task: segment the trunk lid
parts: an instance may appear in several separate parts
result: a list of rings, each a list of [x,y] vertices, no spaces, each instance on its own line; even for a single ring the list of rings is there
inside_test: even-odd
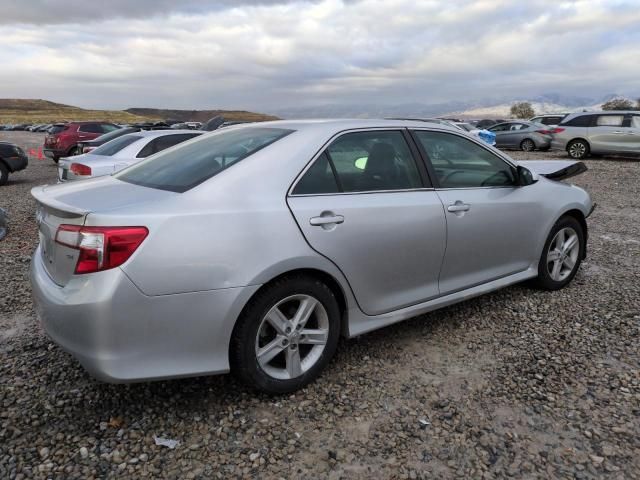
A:
[[[37,203],[36,216],[39,232],[41,258],[46,270],[53,281],[60,286],[65,286],[74,274],[79,252],[72,248],[56,243],[55,238],[58,228],[61,224],[84,225],[89,214],[96,212],[104,212],[149,202],[155,202],[166,199],[172,195],[168,192],[141,187],[116,180],[111,177],[102,177],[97,179],[58,185],[46,185],[33,188],[31,192]],[[125,220],[122,225],[126,226]]]
[[[518,161],[517,163],[535,173],[557,181],[562,180],[581,174],[588,170],[586,166],[583,162],[579,161],[547,160],[535,160],[531,161]]]

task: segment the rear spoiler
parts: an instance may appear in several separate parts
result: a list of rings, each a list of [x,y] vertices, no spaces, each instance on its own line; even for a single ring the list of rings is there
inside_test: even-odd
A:
[[[31,194],[39,204],[46,206],[48,209],[53,210],[56,215],[62,218],[66,218],[83,217],[90,213],[89,211],[61,202],[52,195],[46,193],[45,189],[51,185],[41,185],[43,186],[38,186],[31,189]]]
[[[535,160],[531,161],[518,161],[517,163],[537,174],[556,181],[562,180],[582,174],[588,170],[587,166],[581,161]]]

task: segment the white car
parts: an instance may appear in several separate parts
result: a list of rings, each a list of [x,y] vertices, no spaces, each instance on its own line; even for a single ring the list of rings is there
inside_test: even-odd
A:
[[[121,136],[104,144],[88,153],[61,159],[58,164],[58,182],[64,182],[80,180],[112,174],[138,162],[151,155],[198,136],[206,132],[187,130],[157,130],[153,131],[142,131]]]

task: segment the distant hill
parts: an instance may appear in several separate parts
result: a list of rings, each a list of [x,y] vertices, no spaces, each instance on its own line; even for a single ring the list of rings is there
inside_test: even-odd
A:
[[[145,108],[128,108],[125,112],[136,115],[158,118],[165,120],[190,121],[194,121],[205,122],[213,117],[220,115],[227,121],[261,121],[278,120],[278,117],[270,115],[246,111],[226,110],[183,110],[167,109]]]
[[[133,123],[159,119],[159,117],[149,117],[116,110],[89,110],[39,99],[0,99],[0,124],[32,123],[51,123],[65,121],[97,120],[124,123]]]
[[[131,123],[172,119],[180,121],[199,121],[204,122],[217,115],[221,115],[228,121],[255,121],[278,120],[274,116],[245,111],[207,110],[178,110],[147,108],[131,108],[125,111],[117,110],[91,110],[39,99],[0,99],[0,124],[35,123],[50,123],[66,121],[79,121],[94,120],[109,121],[119,123]]]

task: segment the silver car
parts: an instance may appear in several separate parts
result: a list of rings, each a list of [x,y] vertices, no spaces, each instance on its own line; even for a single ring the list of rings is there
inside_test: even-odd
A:
[[[41,239],[30,268],[36,308],[49,337],[75,356],[88,371],[104,381],[123,382],[233,372],[246,383],[269,393],[294,391],[317,377],[335,353],[339,336],[352,337],[528,279],[548,290],[559,290],[572,280],[586,254],[587,222],[593,204],[587,191],[556,180],[585,170],[581,162],[544,161],[518,164],[501,152],[457,128],[430,123],[395,120],[334,120],[326,121],[282,121],[226,127],[151,157],[115,175],[79,182],[33,188]]]
[[[552,148],[558,150],[565,150],[571,158],[580,159],[587,157],[590,153],[597,154],[640,154],[640,111],[606,111],[604,112],[591,112],[571,114],[563,120],[561,124],[553,130],[552,139]]]
[[[106,143],[87,153],[60,159],[58,163],[58,181],[63,182],[88,179],[105,175],[110,175],[141,161],[142,159],[200,135],[205,132],[196,132],[189,130],[158,130],[154,131],[141,131],[120,136]]]
[[[501,148],[519,149],[524,151],[543,150],[549,150],[551,142],[551,131],[543,125],[531,122],[520,120],[515,120],[498,124],[488,128],[488,130],[496,134],[496,147]]]

